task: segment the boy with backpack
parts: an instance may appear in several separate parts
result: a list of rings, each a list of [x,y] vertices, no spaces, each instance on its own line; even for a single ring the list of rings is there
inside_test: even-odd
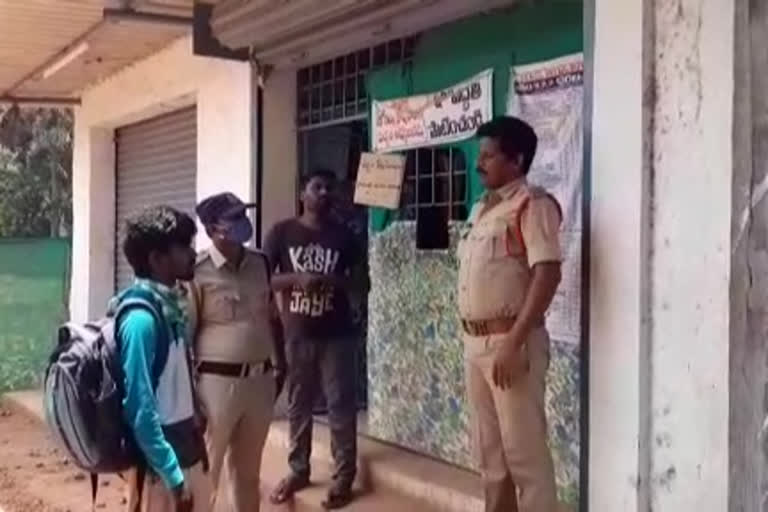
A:
[[[187,331],[186,296],[178,281],[190,281],[194,274],[195,252],[191,246],[197,228],[191,217],[167,206],[148,208],[127,222],[123,251],[136,276],[135,282],[111,301],[104,318],[82,324],[69,322],[58,329],[58,342],[50,358],[44,381],[44,410],[49,427],[78,467],[90,473],[93,505],[95,509],[99,474],[119,474],[128,476],[128,512],[206,512],[210,505],[210,487],[204,474],[208,468],[203,436],[204,420],[198,411]]]
[[[123,251],[136,276],[134,284],[115,298],[113,307],[120,311],[115,320],[115,334],[119,348],[124,381],[123,418],[132,434],[140,453],[146,460],[147,474],[129,501],[141,500],[145,512],[186,512],[207,510],[209,504],[208,489],[205,474],[205,451],[202,428],[198,419],[187,332],[186,299],[177,282],[191,280],[194,274],[195,252],[191,245],[196,233],[195,223],[190,217],[169,207],[155,207],[146,210],[127,222]],[[153,306],[121,308],[121,304],[138,298]],[[135,503],[129,503],[129,510],[133,510]]]

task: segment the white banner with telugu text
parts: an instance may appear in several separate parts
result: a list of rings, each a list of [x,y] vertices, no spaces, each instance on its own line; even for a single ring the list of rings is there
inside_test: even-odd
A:
[[[383,153],[444,144],[460,141],[474,136],[478,127],[492,118],[492,83],[493,69],[488,69],[467,80],[448,88],[432,93],[382,101],[372,101],[372,144],[374,152]]]

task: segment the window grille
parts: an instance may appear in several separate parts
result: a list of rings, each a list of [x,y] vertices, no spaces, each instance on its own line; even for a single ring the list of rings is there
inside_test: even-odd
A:
[[[368,95],[366,89],[366,76],[371,71],[393,63],[410,61],[413,56],[416,37],[395,40],[357,51],[324,62],[300,69],[297,76],[298,98],[298,127],[303,130],[360,119],[366,119],[368,114]]]
[[[419,209],[429,207],[439,207],[445,209],[448,220],[464,220],[468,217],[467,202],[467,179],[468,165],[463,151],[455,148],[420,148],[406,152],[406,172],[403,188],[400,218],[404,220],[417,220]]]

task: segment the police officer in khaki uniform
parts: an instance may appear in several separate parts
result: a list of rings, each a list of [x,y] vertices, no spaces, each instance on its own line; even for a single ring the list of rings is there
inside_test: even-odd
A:
[[[235,512],[255,512],[260,508],[260,466],[263,449],[273,415],[273,404],[282,387],[285,363],[282,329],[270,285],[269,266],[263,253],[248,250],[243,246],[252,236],[252,226],[245,212],[249,207],[233,194],[223,193],[204,200],[197,207],[198,215],[213,245],[198,256],[194,280],[190,286],[190,320],[200,392],[207,419],[207,443],[212,480],[216,490],[213,500],[221,494],[220,475],[225,459],[231,483],[233,504]]]
[[[477,132],[482,142],[476,169],[488,193],[475,205],[469,220],[470,227],[459,246],[460,267],[458,289],[459,310],[464,332],[467,387],[475,452],[483,479],[487,512],[555,512],[557,505],[553,464],[547,441],[545,410],[545,378],[549,362],[549,338],[544,325],[544,315],[552,300],[561,278],[560,264],[562,257],[558,238],[561,215],[557,202],[545,192],[528,184],[526,176],[536,151],[537,137],[529,125],[514,117],[499,117],[481,126]]]

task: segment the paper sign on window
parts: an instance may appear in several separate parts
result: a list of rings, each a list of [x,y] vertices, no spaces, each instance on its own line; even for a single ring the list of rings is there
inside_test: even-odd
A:
[[[393,209],[399,209],[405,168],[405,157],[401,155],[387,155],[372,153],[362,153],[358,170],[354,198],[356,204]]]

